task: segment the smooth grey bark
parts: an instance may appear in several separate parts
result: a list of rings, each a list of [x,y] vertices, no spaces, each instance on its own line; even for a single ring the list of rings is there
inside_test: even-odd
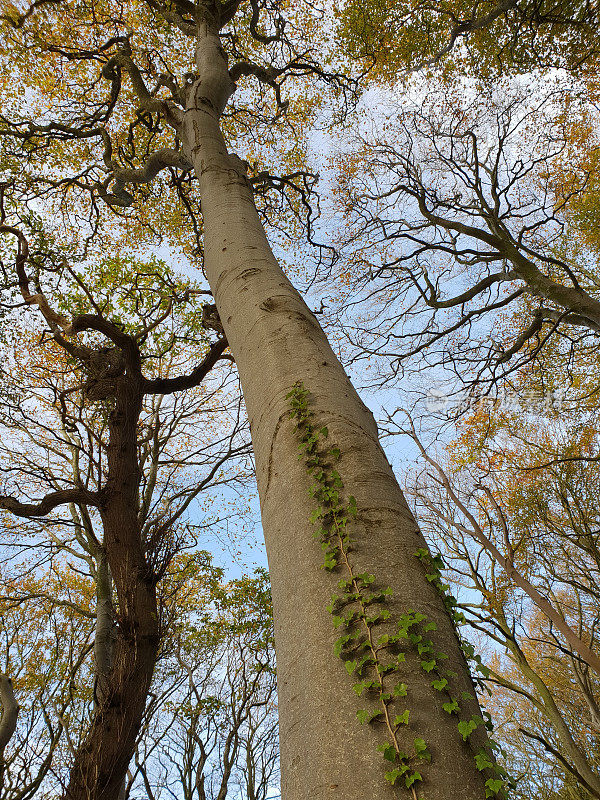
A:
[[[353,555],[360,570],[375,573],[379,586],[390,586],[395,593],[389,607],[396,616],[412,607],[436,622],[435,648],[448,655],[448,667],[456,671],[459,691],[473,692],[471,679],[450,618],[438,593],[425,578],[425,571],[413,554],[425,544],[380,445],[375,421],[356,393],[315,318],[282,271],[268,245],[240,159],[228,153],[218,121],[233,89],[216,28],[208,20],[200,29],[196,59],[199,76],[188,93],[183,133],[184,147],[199,180],[205,236],[205,268],[227,339],[237,364],[249,416],[272,586],[275,623],[281,744],[282,791],[284,800],[390,800],[400,793],[384,781],[385,763],[375,747],[385,739],[378,726],[360,725],[355,714],[366,703],[355,695],[343,664],[332,652],[337,633],[326,607],[340,577],[323,572],[321,551],[308,518],[315,505],[307,492],[311,481],[298,457],[298,445],[286,396],[299,379],[305,383],[318,424],[328,425],[330,441],[342,450],[338,468],[348,493],[356,497],[359,512],[354,538],[357,547]],[[411,744],[414,736],[426,739],[433,761],[422,769],[425,780],[417,795],[432,800],[484,800],[484,777],[476,768],[471,750],[458,733],[456,718],[442,711],[443,698],[431,686],[432,677],[407,657],[406,676],[411,721],[405,732]],[[476,700],[462,703],[465,717],[480,713]],[[481,729],[473,736],[478,747],[483,743]]]

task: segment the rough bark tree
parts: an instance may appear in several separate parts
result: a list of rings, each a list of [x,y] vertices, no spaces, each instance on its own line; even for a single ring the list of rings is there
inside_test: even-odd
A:
[[[150,183],[162,169],[193,169],[202,211],[203,265],[227,340],[238,368],[249,417],[273,593],[281,739],[282,792],[285,799],[387,800],[406,790],[385,782],[381,757],[375,748],[385,741],[378,724],[360,725],[355,717],[365,702],[354,694],[346,671],[332,650],[337,637],[326,608],[338,581],[321,568],[321,556],[310,520],[315,505],[309,491],[312,482],[298,456],[298,441],[290,413],[289,393],[302,381],[308,393],[311,412],[340,452],[338,467],[347,495],[356,499],[357,517],[352,531],[354,558],[360,572],[375,575],[375,587],[394,591],[386,604],[394,623],[412,609],[424,614],[436,626],[435,647],[444,654],[466,719],[480,714],[466,662],[446,606],[415,555],[425,544],[379,442],[376,422],[355,391],[315,317],[283,271],[269,246],[243,160],[229,152],[223,129],[226,109],[238,81],[251,76],[275,91],[278,118],[290,102],[281,100],[281,84],[294,75],[327,77],[315,61],[294,49],[295,24],[290,24],[288,38],[280,7],[257,3],[176,0],[167,6],[151,0],[142,6],[157,30],[173,25],[195,49],[194,71],[183,76],[183,89],[161,52],[152,54],[168,65],[154,92],[148,89],[129,33],[118,16],[104,26],[86,15],[103,45],[90,52],[75,43],[51,46],[68,61],[97,59],[104,63],[101,74],[112,83],[112,96],[78,128],[81,117],[45,125],[4,121],[3,135],[18,142],[98,138],[104,145],[105,181],[86,186],[86,166],[71,184],[90,189],[116,210],[129,207],[136,199],[125,187]],[[486,745],[484,726],[479,726],[468,744],[458,731],[455,717],[442,709],[443,699],[415,650],[408,653],[400,674],[408,687],[405,706],[411,717],[408,726],[396,725],[399,738],[409,751],[416,736],[425,739],[432,762],[423,767],[422,781],[408,789],[414,798],[482,800],[489,773],[477,769],[472,750]],[[140,168],[122,167],[116,161],[106,123],[119,97],[122,72],[126,73],[142,113],[164,122],[176,133],[176,149],[158,149]],[[131,459],[124,471],[127,438],[120,428],[132,425],[124,405],[112,423],[124,450],[114,462],[115,474],[129,492],[135,465]],[[124,386],[122,402],[137,407],[140,385],[137,355],[128,344],[124,349],[128,374],[139,376]],[[96,759],[111,765],[110,786],[118,786],[126,768],[127,753],[86,753],[89,769]],[[115,532],[115,581],[126,581],[132,553]],[[69,799],[110,797],[110,792],[79,782],[76,767]],[[132,497],[105,520],[117,532],[126,520],[131,524]],[[9,24],[20,33],[39,12],[39,2],[21,14],[9,16]],[[143,587],[131,596],[150,612],[151,601]],[[261,13],[271,12],[271,34],[258,31]],[[278,59],[269,62],[269,45],[278,48]],[[51,13],[65,13],[62,2]],[[237,61],[229,68],[228,54]],[[149,643],[152,630],[143,633]]]
[[[16,265],[17,281],[24,304],[39,309],[57,345],[66,352],[68,373],[75,379],[75,385],[57,392],[64,430],[63,447],[70,441],[74,446],[64,459],[73,461],[73,471],[62,480],[56,473],[47,480],[58,487],[38,501],[27,502],[14,495],[0,495],[0,508],[26,520],[45,518],[60,506],[67,506],[85,528],[85,554],[93,563],[97,598],[94,649],[96,660],[95,704],[91,724],[74,757],[66,798],[117,798],[138,737],[162,635],[157,587],[178,547],[173,534],[184,510],[205,486],[210,484],[228,459],[246,448],[231,441],[209,467],[208,476],[187,490],[179,483],[179,499],[156,504],[158,458],[165,463],[167,455],[158,444],[149,464],[143,462],[140,428],[144,398],[198,387],[222,356],[228,344],[222,337],[210,347],[197,367],[178,377],[147,377],[143,374],[144,346],[149,332],[168,317],[175,299],[148,315],[140,331],[129,333],[96,308],[97,314],[79,314],[68,318],[54,310],[40,287],[37,274],[38,292],[33,295],[27,270],[32,261],[28,241],[20,229],[4,224],[4,212],[1,230],[18,238]],[[99,443],[97,455],[77,445],[67,432],[84,419],[81,406],[69,411],[67,397],[79,388],[83,407],[103,400],[106,404],[106,440]],[[97,485],[90,489],[90,473],[83,473],[78,464],[86,454],[94,467]],[[108,348],[88,337],[91,330],[109,340]],[[92,511],[99,516],[101,533],[96,536],[91,519]],[[158,421],[151,437],[159,441]],[[44,259],[37,250],[37,269]]]

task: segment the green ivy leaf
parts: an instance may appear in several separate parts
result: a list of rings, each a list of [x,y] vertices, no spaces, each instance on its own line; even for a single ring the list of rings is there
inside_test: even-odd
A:
[[[311,513],[309,517],[309,521],[313,524],[320,518],[321,514],[321,509],[319,508],[315,508]]]
[[[480,771],[487,769],[493,768],[493,764],[488,755],[485,751],[481,751],[474,756],[477,768]]]
[[[435,667],[437,663],[435,659],[430,660],[432,661],[421,661],[420,663],[423,670],[427,672],[431,672]]]
[[[369,723],[382,713],[377,710],[373,712],[370,712],[366,710],[362,709],[357,712],[357,717],[360,723],[360,724]]]
[[[372,680],[365,680],[354,684],[353,689],[358,696],[361,696],[364,691],[373,687],[376,682]]]
[[[407,709],[400,715],[396,715],[394,722],[394,726],[398,726],[403,724],[408,726],[409,718],[409,713],[411,712]]]
[[[423,738],[417,737],[414,741],[414,745],[415,751],[418,755],[425,752],[427,749],[427,744]]]
[[[386,742],[377,746],[377,750],[383,754],[384,759],[391,762],[395,762],[397,754],[395,748],[390,744]]]
[[[490,778],[485,782],[486,792],[486,798],[499,793],[505,782],[501,779],[494,779]]]
[[[422,775],[416,771],[405,777],[405,781],[406,787],[409,788],[417,781],[422,781]]]
[[[345,645],[350,639],[350,635],[345,635],[339,638],[338,638],[334,645],[334,651],[335,655],[339,657]]]
[[[432,687],[438,691],[442,691],[443,690],[448,686],[448,682],[446,678],[442,678],[438,680],[435,680],[431,683]]]
[[[466,721],[464,720],[458,723],[458,729],[462,736],[465,742],[471,734],[477,727],[477,723],[472,720]]]
[[[394,687],[393,692],[394,696],[403,697],[407,695],[407,685],[404,683],[399,683]]]
[[[348,660],[346,661],[345,662],[345,667],[349,675],[352,675],[355,671],[359,663],[355,660]]]
[[[385,773],[385,780],[394,786],[395,783],[402,774],[402,773],[406,771],[406,766],[403,770],[402,766],[401,768],[396,768]]]
[[[348,513],[353,517],[357,517],[357,506],[356,499],[352,494],[348,499]]]
[[[452,698],[451,702],[444,703],[442,707],[444,711],[450,714],[454,712],[460,712],[460,707],[456,699]]]

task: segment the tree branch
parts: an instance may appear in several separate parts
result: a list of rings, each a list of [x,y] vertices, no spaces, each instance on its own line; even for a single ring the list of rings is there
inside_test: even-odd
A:
[[[99,494],[82,488],[60,490],[50,493],[36,503],[23,503],[11,496],[0,496],[0,508],[20,517],[30,518],[46,516],[57,506],[72,503],[101,507],[101,498]]]
[[[209,352],[202,362],[189,374],[172,378],[166,378],[144,379],[143,384],[143,391],[147,394],[170,394],[179,391],[185,390],[199,385],[221,357],[228,346],[227,339],[221,339],[211,345]]]

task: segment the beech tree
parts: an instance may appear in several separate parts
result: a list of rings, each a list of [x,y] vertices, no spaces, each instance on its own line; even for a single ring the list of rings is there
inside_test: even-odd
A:
[[[1,129],[3,167],[11,173],[16,209],[45,207],[47,221],[61,231],[64,256],[76,238],[90,250],[132,244],[177,243],[200,261],[214,298],[219,319],[240,376],[250,424],[273,593],[278,679],[283,796],[288,800],[307,797],[392,798],[400,791],[434,800],[504,795],[503,784],[496,772],[469,673],[444,597],[427,577],[427,550],[380,444],[374,419],[353,388],[316,319],[279,265],[262,226],[273,219],[274,202],[291,213],[291,221],[276,220],[281,234],[296,234],[303,213],[312,240],[311,175],[302,168],[301,125],[309,120],[319,82],[344,99],[354,85],[330,67],[320,51],[328,16],[310,4],[289,8],[278,2],[156,2],[36,2],[26,8],[10,7],[3,17],[3,61],[8,73],[19,73],[19,89],[7,79]],[[90,739],[92,750],[82,752],[67,795],[70,799],[113,797],[132,755],[132,735],[128,740]],[[118,328],[103,324],[102,332],[123,351],[128,371],[137,372],[137,353]],[[51,332],[65,341],[90,319],[57,328],[47,319]],[[324,571],[311,520],[318,520],[326,558]],[[256,161],[259,157],[284,168],[277,176]],[[327,605],[344,634],[335,633]],[[110,771],[95,771],[99,763],[110,764]],[[228,148],[239,147],[248,164]],[[343,595],[330,598],[339,582]],[[307,459],[298,459],[299,443]]]

